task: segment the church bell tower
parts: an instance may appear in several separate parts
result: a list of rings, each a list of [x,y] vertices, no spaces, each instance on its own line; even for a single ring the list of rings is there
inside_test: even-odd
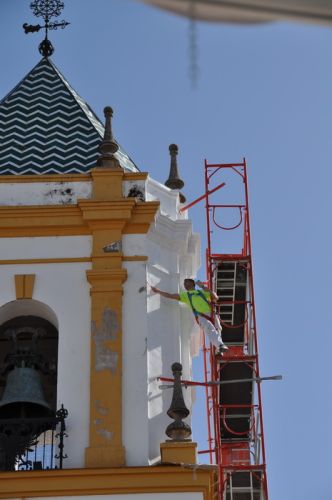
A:
[[[150,292],[150,284],[176,290],[185,276],[195,276],[199,265],[199,236],[192,231],[192,223],[180,210],[184,197],[176,157],[178,146],[170,145],[171,171],[166,186],[139,169],[113,135],[113,110],[107,105],[102,122],[68,82],[50,58],[54,50],[47,33],[61,24],[53,21],[61,12],[64,2],[35,0],[31,4],[34,14],[43,18],[45,26],[24,24],[27,33],[45,29],[45,37],[39,48],[42,57],[36,65],[0,103],[0,422],[0,498],[90,498],[122,500],[149,498],[157,500],[213,499],[215,472],[213,467],[197,465],[195,444],[190,440],[190,417],[184,434],[170,430],[167,438],[165,431],[173,418],[180,425],[192,407],[190,390],[183,400],[179,378],[182,371],[186,378],[191,377],[191,364],[197,333],[189,311]],[[172,391],[161,391],[158,377],[173,374],[175,382],[172,404]]]

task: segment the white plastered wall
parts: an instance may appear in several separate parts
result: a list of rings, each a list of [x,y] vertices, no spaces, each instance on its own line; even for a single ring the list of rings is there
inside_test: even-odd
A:
[[[0,206],[20,206],[43,205],[49,205],[76,204],[78,199],[85,199],[91,197],[92,187],[92,182],[70,182],[58,181],[60,182],[12,183],[0,183]]]
[[[161,205],[160,210],[147,235],[124,235],[123,240],[123,253],[127,256],[144,255],[148,257],[147,262],[131,262],[126,264],[128,278],[124,286],[123,335],[123,356],[124,368],[123,391],[123,407],[124,421],[123,434],[126,451],[127,465],[145,465],[154,463],[160,459],[160,443],[166,440],[165,429],[171,421],[167,415],[167,410],[171,401],[172,391],[160,391],[158,377],[171,375],[171,364],[179,360],[183,366],[183,375],[187,378],[191,376],[192,345],[197,343],[198,331],[190,311],[177,302],[163,298],[151,292],[150,285],[156,285],[164,290],[175,293],[179,291],[179,284],[187,276],[195,276],[200,263],[199,256],[199,236],[192,232],[192,223],[179,213],[178,194],[148,178],[147,187],[147,199],[159,199]],[[190,409],[192,402],[190,389],[185,394],[186,403]]]
[[[178,193],[149,178],[144,186],[147,200],[160,200],[160,210],[147,235],[124,235],[123,240],[123,255],[128,256],[143,255],[148,257],[147,261],[123,262],[129,276],[124,285],[123,312],[123,440],[126,451],[126,463],[130,466],[145,465],[159,461],[160,445],[165,439],[165,429],[171,421],[166,414],[171,398],[171,391],[160,391],[157,376],[171,376],[171,364],[179,360],[183,365],[183,377],[191,377],[192,340],[197,338],[197,329],[189,311],[177,303],[150,293],[148,282],[168,291],[177,292],[184,277],[195,276],[199,265],[199,236],[192,233],[192,226],[185,213],[181,215]],[[65,446],[70,451],[63,467],[84,467],[84,447],[88,446],[89,412],[91,310],[89,288],[86,278],[86,270],[92,268],[89,262],[73,263],[0,265],[0,307],[15,299],[14,274],[36,274],[36,279],[33,299],[48,305],[56,315],[59,327],[58,378],[58,404],[63,403],[69,412],[68,423],[68,438]],[[90,257],[92,242],[90,237],[84,236],[63,237],[1,238],[0,260]],[[0,185],[0,193],[3,205],[68,204],[75,203],[78,198],[88,198],[91,194],[91,183],[73,183],[64,184],[60,183],[26,183],[22,185]],[[186,404],[191,408],[191,392],[185,391]]]
[[[23,264],[0,265],[0,320],[2,311],[1,307],[16,299],[14,278],[15,274],[35,274],[35,281],[33,299],[47,305],[54,313],[58,322],[59,338],[58,361],[58,381],[57,398],[58,408],[63,403],[69,414],[67,420],[68,437],[65,442],[65,450],[70,450],[64,466],[69,467],[84,467],[84,451],[88,443],[89,419],[90,352],[90,301],[89,286],[86,279],[86,270],[91,268],[90,262],[73,262],[69,263]],[[13,259],[53,259],[67,257],[89,257],[91,253],[91,238],[87,236],[67,237],[9,238],[1,238],[0,260]]]

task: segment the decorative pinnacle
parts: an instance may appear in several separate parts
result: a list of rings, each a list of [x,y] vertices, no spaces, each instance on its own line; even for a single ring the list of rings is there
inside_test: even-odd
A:
[[[169,176],[165,183],[165,185],[171,189],[180,189],[184,187],[184,181],[180,177],[178,169],[177,161],[178,147],[176,144],[170,144],[169,149],[171,159],[170,166],[170,171]],[[187,200],[182,193],[180,193],[180,202],[183,203]]]
[[[104,108],[105,124],[105,130],[103,139],[99,147],[100,155],[97,161],[97,167],[121,168],[118,160],[114,157],[114,153],[118,151],[119,148],[113,137],[112,126],[113,109],[109,106]]]
[[[48,30],[55,30],[58,28],[64,28],[71,23],[65,21],[57,22],[50,22],[51,17],[58,17],[64,7],[64,3],[59,0],[35,0],[29,5],[36,17],[43,17],[45,24],[44,26],[39,25],[30,25],[27,23],[23,23],[23,28],[26,34],[29,33],[38,32],[40,29],[45,28],[45,38],[39,45],[39,52],[46,58],[53,54],[54,48],[48,37]]]
[[[190,412],[189,411],[185,404],[183,396],[181,383],[182,365],[178,362],[172,364],[172,369],[174,380],[174,384],[172,401],[169,409],[167,412],[168,416],[174,420],[166,429],[166,435],[174,441],[180,441],[189,440],[191,433],[191,429],[189,425],[181,420],[188,416]]]

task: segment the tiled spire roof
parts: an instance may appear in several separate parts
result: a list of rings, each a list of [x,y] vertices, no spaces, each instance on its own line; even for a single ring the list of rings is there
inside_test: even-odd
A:
[[[104,127],[87,103],[76,93],[50,59],[43,58],[30,72],[0,103],[0,175],[11,174],[55,174],[84,173],[95,167],[98,154],[98,148],[104,133]],[[115,155],[125,170],[138,171],[137,167],[120,146],[118,151]]]

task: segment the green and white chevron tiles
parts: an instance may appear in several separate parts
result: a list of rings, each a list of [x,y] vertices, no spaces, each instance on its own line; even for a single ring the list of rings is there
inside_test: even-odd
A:
[[[0,102],[0,175],[17,174],[59,174],[82,173],[87,172],[96,165],[99,145],[104,132],[104,127],[92,110],[68,83],[60,72],[49,59],[43,58],[19,84]],[[125,170],[138,171],[137,167],[121,147],[116,154],[121,165]]]

